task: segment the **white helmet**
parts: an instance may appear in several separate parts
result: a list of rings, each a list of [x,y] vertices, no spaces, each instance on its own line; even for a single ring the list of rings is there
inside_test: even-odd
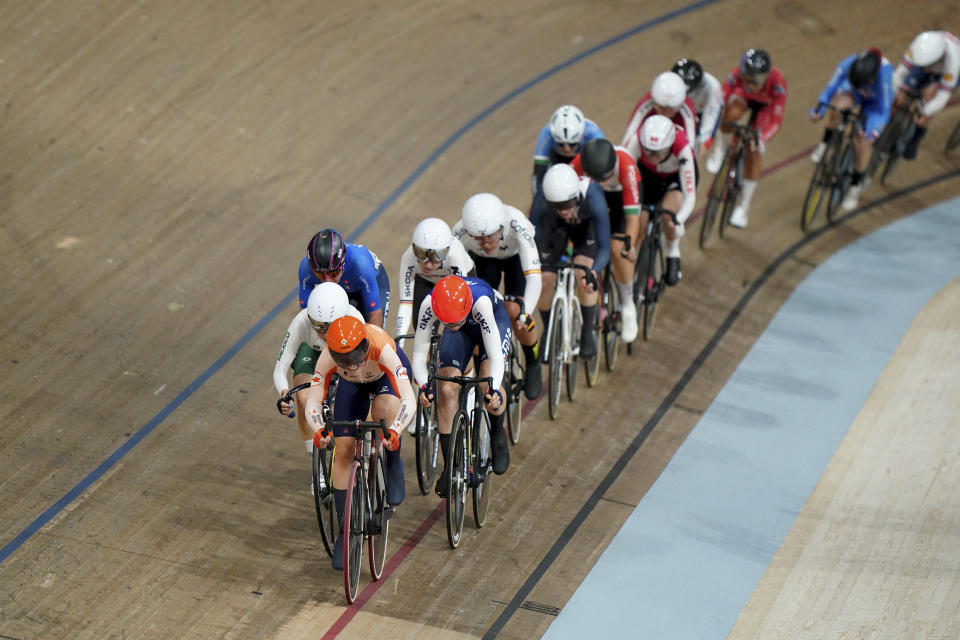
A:
[[[340,285],[334,282],[324,282],[315,286],[308,299],[307,308],[309,322],[317,329],[321,329],[318,325],[322,323],[327,325],[337,319],[348,315],[350,305],[347,293]]]
[[[661,115],[652,115],[645,120],[640,130],[640,142],[642,147],[651,151],[659,151],[671,147],[675,141],[676,135],[676,126],[668,117]]]
[[[686,97],[686,86],[682,78],[676,73],[672,71],[668,71],[660,74],[656,77],[652,85],[651,92],[652,98],[654,103],[659,106],[672,109],[679,109],[684,102]]]
[[[565,202],[576,199],[580,196],[580,180],[575,170],[567,164],[559,163],[550,167],[545,174],[543,180],[543,191],[546,201],[556,203]]]
[[[432,259],[441,262],[445,259],[450,247],[452,236],[450,228],[445,221],[438,218],[426,218],[419,223],[414,230],[411,244],[413,252],[418,260]]]
[[[558,108],[551,117],[550,124],[550,130],[554,141],[558,144],[576,145],[581,143],[584,135],[585,125],[585,119],[582,112],[576,107],[571,105],[565,105]]]
[[[505,206],[498,197],[490,193],[479,193],[470,197],[464,204],[462,210],[462,221],[467,234],[474,236],[490,236],[507,225],[507,214]]]
[[[908,61],[914,65],[920,67],[926,67],[934,64],[942,58],[944,54],[946,46],[946,42],[942,32],[938,31],[927,31],[916,36],[908,48],[905,56]]]

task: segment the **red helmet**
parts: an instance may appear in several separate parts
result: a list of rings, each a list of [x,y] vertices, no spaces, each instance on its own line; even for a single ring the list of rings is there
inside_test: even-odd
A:
[[[473,305],[473,297],[468,283],[460,277],[454,275],[450,275],[440,279],[433,288],[431,295],[431,304],[434,315],[442,322],[448,324],[455,324],[466,318]]]
[[[353,316],[344,316],[333,321],[330,325],[327,336],[327,347],[333,360],[338,366],[347,367],[360,365],[366,360],[369,344],[364,323]]]

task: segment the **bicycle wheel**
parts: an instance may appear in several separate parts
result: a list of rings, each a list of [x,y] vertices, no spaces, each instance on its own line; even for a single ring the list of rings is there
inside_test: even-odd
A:
[[[361,563],[364,534],[364,522],[366,518],[362,469],[359,461],[354,461],[351,468],[351,472],[348,483],[344,513],[343,539],[343,551],[344,555],[343,574],[345,593],[348,604],[352,604],[355,600],[358,592],[360,567]]]
[[[485,523],[488,509],[492,475],[490,471],[492,460],[490,424],[489,417],[486,411],[478,408],[474,410],[474,417],[472,426],[473,460],[471,465],[473,470],[472,497],[474,522],[477,528],[482,528]]]
[[[606,269],[602,294],[602,302],[605,317],[602,322],[602,341],[606,370],[612,372],[615,368],[619,350],[621,338],[620,310],[623,303],[620,299],[620,292],[611,269]]]
[[[567,396],[569,401],[573,401],[575,397],[577,388],[580,356],[573,356],[563,367],[565,372]],[[582,316],[579,309],[579,303],[571,301],[570,307],[571,323],[571,342],[578,348],[582,331]]]
[[[808,188],[801,214],[801,228],[804,232],[810,228],[822,205],[825,188],[825,175],[827,171],[828,162],[827,157],[830,153],[825,153],[824,156],[816,166]]]
[[[705,248],[707,244],[712,237],[717,215],[724,201],[726,182],[726,175],[727,157],[725,157],[720,170],[714,177],[708,197],[707,203],[705,207],[700,230],[699,245],[701,249]]]
[[[548,383],[549,403],[549,414],[551,419],[555,419],[558,411],[563,371],[562,356],[563,346],[562,325],[564,321],[564,311],[562,305],[558,303],[554,307],[551,318],[553,324],[549,347],[549,379]]]
[[[906,111],[900,110],[891,120],[889,125],[890,129],[885,164],[880,181],[882,185],[886,186],[886,180],[895,170],[899,163],[900,157],[906,145],[908,135],[912,137],[912,128],[907,118],[911,117]]]
[[[634,276],[633,289],[633,298],[632,302],[635,307],[638,320],[642,318],[644,310],[644,305],[643,301],[647,284],[647,275],[649,271],[650,255],[650,244],[646,236],[641,242],[639,248]],[[627,344],[627,351],[628,355],[632,355],[634,348],[635,341]]]
[[[424,496],[432,491],[435,478],[439,443],[439,436],[436,412],[436,403],[432,404],[428,407],[423,407],[418,401],[416,412],[416,454],[417,474],[419,489]]]
[[[523,383],[525,376],[525,372],[520,360],[520,353],[522,348],[515,334],[514,334],[508,361],[508,374],[506,378],[508,385],[507,390],[507,402],[506,419],[510,440],[514,445],[518,443],[520,437],[522,418],[522,409],[524,396]]]
[[[461,411],[454,416],[449,445],[448,458],[449,477],[447,489],[446,508],[446,519],[448,542],[451,548],[457,548],[461,540],[467,490],[469,482],[468,475],[468,457],[466,435],[467,422],[465,413]]]
[[[644,340],[649,340],[655,324],[658,298],[662,290],[665,265],[662,244],[658,241],[650,250],[647,284],[644,294],[643,327],[642,331]]]
[[[386,506],[386,479],[385,457],[382,448],[376,456],[368,477],[368,495],[370,499],[370,511],[368,515],[369,524],[367,537],[368,545],[368,553],[371,576],[374,581],[379,580],[382,574],[385,561],[389,530],[389,519],[384,517],[384,510]]]
[[[591,328],[594,337],[594,341],[598,348],[596,354],[590,358],[584,358],[587,387],[593,387],[596,383],[600,365],[600,354],[601,348],[605,348],[605,343],[603,331],[603,317],[605,314],[602,307],[598,303],[598,308],[595,309],[593,326]]]
[[[729,153],[727,159],[729,163],[724,166],[726,182],[725,196],[718,224],[718,235],[723,238],[734,206],[735,206],[742,187],[742,181],[744,158],[743,148],[738,145],[736,150]]]
[[[830,191],[827,201],[827,218],[829,223],[833,224],[837,217],[837,213],[845,192],[852,180],[852,175],[854,156],[853,142],[849,140],[835,156],[831,172],[829,177]]]
[[[313,451],[312,462],[313,490],[314,500],[318,523],[324,548],[329,556],[332,557],[336,536],[339,531],[331,488],[332,484],[331,479],[332,446],[322,449],[316,446]]]
[[[960,123],[959,121],[952,131],[946,142],[944,152],[945,154],[949,154],[955,150],[960,144]]]

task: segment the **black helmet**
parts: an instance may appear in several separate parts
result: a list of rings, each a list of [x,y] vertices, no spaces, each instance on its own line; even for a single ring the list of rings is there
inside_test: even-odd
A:
[[[341,234],[334,229],[325,229],[313,236],[307,247],[307,255],[310,266],[313,271],[319,273],[334,272],[344,268],[346,248]]]
[[[686,86],[688,93],[694,91],[700,86],[703,76],[703,71],[702,67],[697,61],[686,58],[681,58],[673,66],[672,71],[680,76],[683,80]]]
[[[585,174],[592,179],[599,182],[607,180],[614,169],[617,161],[617,155],[612,143],[605,139],[600,138],[591,140],[585,143],[581,155],[581,165]]]
[[[771,69],[771,60],[769,55],[765,50],[752,48],[745,51],[741,59],[739,67],[741,75],[758,77],[769,73]]]
[[[879,50],[872,48],[859,53],[851,65],[848,72],[848,78],[852,86],[856,89],[863,89],[872,85],[876,79],[881,65],[881,56]]]

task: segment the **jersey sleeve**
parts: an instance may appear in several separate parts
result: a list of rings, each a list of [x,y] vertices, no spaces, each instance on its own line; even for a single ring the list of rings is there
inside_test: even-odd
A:
[[[524,312],[532,315],[535,311],[542,287],[542,277],[539,253],[535,240],[535,227],[519,210],[511,207],[509,211],[511,218],[511,226],[517,242],[518,253],[525,281],[524,294]]]
[[[417,264],[411,246],[402,255],[399,272],[398,281],[400,287],[399,298],[399,303],[396,321],[396,335],[407,333],[412,315],[412,307],[414,295],[414,285],[417,269]]]
[[[645,95],[636,105],[629,119],[621,141],[622,146],[629,148],[629,142],[637,140],[637,133],[645,117],[650,109],[649,104],[653,103]]]
[[[301,343],[306,341],[303,335],[304,324],[301,316],[307,312],[301,309],[294,317],[289,325],[278,356],[273,375],[274,385],[279,395],[284,389],[290,389],[287,377],[287,371],[293,362]]]
[[[324,426],[322,407],[336,370],[335,364],[326,349],[319,356],[310,387],[306,390],[307,396],[305,404],[305,416],[308,424],[315,432]]]
[[[683,126],[691,145],[697,147],[697,139],[698,127],[695,110],[691,99],[687,97],[681,106],[679,112],[683,121]]]
[[[452,273],[461,277],[467,276],[475,267],[474,262],[461,242],[456,238],[452,238],[448,254],[449,265]]]
[[[826,105],[828,105],[843,81],[847,77],[849,69],[858,54],[854,54],[842,60],[837,66],[818,98],[817,113],[823,115],[826,110]]]
[[[616,149],[619,165],[619,172],[618,179],[622,189],[622,198],[624,216],[638,215],[641,201],[640,184],[640,175],[635,161],[629,152],[624,148],[620,147]]]
[[[683,195],[683,201],[679,209],[676,214],[678,220],[682,225],[689,218],[693,211],[695,205],[696,195],[695,162],[693,151],[689,144],[685,144],[678,155],[680,166],[678,177]]]
[[[354,265],[357,270],[357,276],[361,283],[360,292],[363,299],[364,313],[370,313],[381,309],[382,307],[377,279],[377,266],[372,253],[368,248],[362,245],[351,245],[348,257],[353,257]]]
[[[708,140],[712,137],[716,128],[723,109],[724,100],[723,95],[723,89],[719,81],[712,74],[705,73],[703,79],[707,93],[707,99],[701,115],[701,120],[699,124],[698,137],[699,143],[701,147]]]
[[[537,138],[534,156],[534,161],[535,165],[544,165],[548,164],[550,152],[553,144],[553,139],[550,130],[549,124],[542,128]]]
[[[300,263],[298,273],[299,303],[301,309],[306,308],[308,299],[313,287],[315,278],[309,264],[309,259],[305,255]]]
[[[597,245],[597,252],[593,267],[594,273],[600,274],[610,260],[610,233],[609,212],[603,190],[595,183],[591,183],[587,190],[587,200],[591,209]]]
[[[392,345],[388,344],[381,349],[378,366],[381,371],[387,378],[400,400],[400,405],[393,421],[389,426],[390,429],[399,432],[407,426],[413,419],[415,408],[415,396],[411,385],[409,373]]]
[[[475,302],[472,313],[475,320],[480,327],[484,347],[491,365],[490,370],[490,376],[492,380],[491,389],[499,389],[504,375],[505,365],[501,343],[501,338],[495,315],[492,301],[488,296],[482,296]]]
[[[410,358],[411,366],[413,370],[412,375],[418,386],[422,386],[428,382],[429,373],[427,365],[432,329],[435,320],[432,310],[432,299],[430,293],[424,298],[417,315],[416,332],[412,354]]]
[[[769,89],[770,95],[770,103],[766,108],[770,109],[771,117],[767,119],[766,125],[760,133],[760,138],[762,142],[767,143],[774,137],[781,127],[787,94],[787,86],[785,78],[775,68],[771,74],[771,85]]]
[[[595,139],[600,139],[605,137],[601,128],[591,120],[587,119],[585,122],[584,134],[583,139],[583,143]]]

